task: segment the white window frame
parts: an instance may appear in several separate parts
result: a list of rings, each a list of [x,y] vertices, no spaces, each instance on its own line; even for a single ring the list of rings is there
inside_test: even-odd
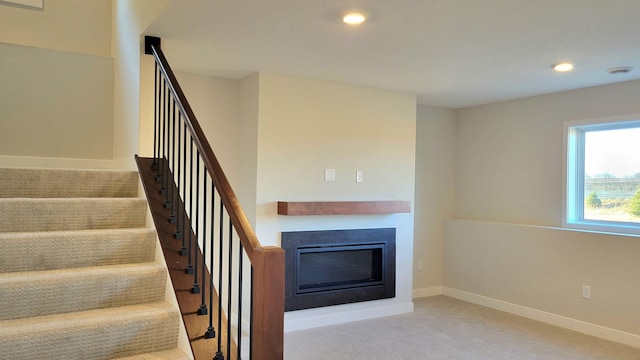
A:
[[[640,223],[606,221],[602,220],[584,220],[584,132],[589,131],[595,131],[610,130],[640,127],[640,114],[622,116],[564,122],[564,173],[563,180],[564,184],[563,193],[563,227],[591,231],[630,234],[640,234]]]

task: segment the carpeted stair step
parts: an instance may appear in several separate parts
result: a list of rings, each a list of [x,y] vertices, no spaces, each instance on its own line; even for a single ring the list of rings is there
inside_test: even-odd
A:
[[[150,304],[125,306],[121,307],[86,311],[67,314],[51,315],[21,319],[0,321],[0,353],[3,359],[20,360],[37,359],[58,360],[105,360],[175,349],[177,344],[179,311],[167,302]]]
[[[106,198],[32,199],[2,198],[0,202],[0,232],[21,232],[71,230],[144,227],[146,215],[146,200],[135,198]]]
[[[166,272],[162,264],[156,263],[144,263],[140,264],[101,266],[95,267],[46,271],[17,272],[0,274],[0,304],[3,304],[0,313],[0,320],[16,319],[34,316],[57,314],[111,307],[140,304],[164,300],[166,279]]]
[[[177,349],[181,315],[177,307],[165,301],[167,277],[166,265],[155,262],[157,237],[155,229],[146,227],[147,201],[138,197],[138,177],[137,172],[88,170],[20,169],[2,168],[0,174],[0,359],[22,360],[43,359],[78,360],[93,359],[97,360],[126,359],[133,360],[192,359],[191,355]]]
[[[123,358],[115,359],[118,360],[192,360],[193,358],[186,355],[183,351],[176,349],[172,350],[139,355]]]
[[[134,228],[130,229],[112,229],[42,232],[0,233],[0,272],[32,271],[94,266],[149,262],[154,260],[156,241],[155,229],[150,228]]]
[[[136,172],[124,171],[90,170],[60,169],[4,168],[0,172],[0,198],[22,197],[31,198],[50,198],[107,197],[136,197],[138,193],[138,176]]]

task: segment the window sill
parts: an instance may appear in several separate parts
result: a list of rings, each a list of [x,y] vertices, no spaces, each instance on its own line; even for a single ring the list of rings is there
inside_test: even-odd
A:
[[[631,236],[640,236],[640,224],[632,223],[614,223],[603,221],[584,220],[584,221],[569,222],[562,225],[568,229],[589,232]]]

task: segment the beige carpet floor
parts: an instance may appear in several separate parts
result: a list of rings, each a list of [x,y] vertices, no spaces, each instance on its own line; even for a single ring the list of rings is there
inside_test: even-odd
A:
[[[640,349],[604,340],[443,296],[414,299],[416,311],[413,313],[289,333],[285,334],[285,360],[344,359],[354,360],[358,359],[397,360],[401,359],[476,360],[484,359],[587,360],[640,360]]]

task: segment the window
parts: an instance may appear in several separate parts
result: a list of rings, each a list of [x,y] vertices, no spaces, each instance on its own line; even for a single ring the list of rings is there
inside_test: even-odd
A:
[[[598,120],[566,124],[567,169],[566,180],[565,226],[590,230],[610,231],[640,234],[640,120],[625,120]],[[634,119],[640,119],[639,115]]]

